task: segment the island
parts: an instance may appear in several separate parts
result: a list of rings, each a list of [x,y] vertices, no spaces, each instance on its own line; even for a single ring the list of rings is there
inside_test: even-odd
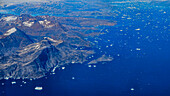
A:
[[[17,15],[4,14],[0,14],[0,79],[10,79],[8,78],[17,79],[32,79],[32,78],[36,79],[44,77],[47,73],[51,72],[55,72],[55,69],[65,64],[76,63],[82,63],[86,62],[88,57],[96,53],[93,49],[94,44],[84,38],[99,36],[103,34],[103,32],[100,32],[99,26],[113,26],[117,23],[105,20],[91,18],[73,17],[65,17],[47,16],[49,15],[41,16],[32,16],[27,14]],[[104,54],[102,57],[94,61],[89,62],[89,64],[94,63],[92,62],[111,61],[112,57],[107,58]]]

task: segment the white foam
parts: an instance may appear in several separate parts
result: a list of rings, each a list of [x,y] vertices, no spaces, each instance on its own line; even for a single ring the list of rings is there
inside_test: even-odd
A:
[[[5,33],[3,34],[6,36],[7,36],[17,31],[15,27],[10,29]]]

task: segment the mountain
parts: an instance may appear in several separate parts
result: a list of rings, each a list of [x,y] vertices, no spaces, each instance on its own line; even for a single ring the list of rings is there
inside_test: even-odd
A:
[[[91,35],[92,34],[87,34],[85,33],[85,29],[86,27],[81,28],[80,23],[79,25],[78,23],[75,31],[74,29],[71,29],[75,27],[72,27],[71,23],[69,23],[65,24],[65,23],[69,21],[65,19],[71,19],[73,20],[75,18],[62,18],[46,16],[33,16],[24,14],[19,16],[9,15],[5,15],[4,13],[0,19],[0,79],[8,79],[10,78],[14,79],[18,79],[22,78],[23,79],[28,78],[26,79],[35,78],[40,78],[44,76],[48,73],[51,72],[55,72],[55,69],[65,64],[74,63],[83,63],[87,61],[87,57],[95,53],[95,52],[88,47],[92,46],[91,42],[84,39],[86,37],[91,36]],[[87,19],[81,19],[79,22],[84,20],[88,23]],[[92,36],[98,35],[101,33],[94,33]],[[104,26],[108,22],[104,21]],[[63,19],[63,23],[59,23],[62,22],[62,21],[58,19]],[[99,26],[103,22],[99,23],[98,22]],[[88,30],[93,30],[90,28],[88,28]],[[85,25],[87,24],[83,23],[81,24]],[[78,30],[82,29],[80,30],[82,31],[76,31]]]
[[[0,36],[0,52],[5,51],[5,52],[12,51],[12,49],[20,49],[24,47],[29,44],[33,43],[33,39],[32,41],[31,38],[22,31],[15,27],[14,27],[12,28],[11,28],[4,33],[4,34]]]
[[[49,70],[55,66],[56,66],[57,62],[57,58],[59,53],[59,50],[56,49],[55,46],[51,45],[48,40],[42,40],[42,41],[38,43],[34,43],[27,46],[23,49],[22,50],[18,50],[18,54],[10,56],[5,56],[0,60],[1,64],[1,74],[4,74],[0,76],[2,77],[0,78],[10,78],[10,77],[15,79],[20,78],[39,78],[44,76]],[[7,59],[4,59],[5,58]]]
[[[59,66],[70,63],[74,62],[75,63],[82,63],[86,61],[87,56],[88,56],[94,53],[93,51],[83,50],[77,50],[71,46],[67,43],[65,43],[61,40],[55,40],[51,38],[47,37],[43,37],[45,38],[39,42],[30,44],[20,49],[14,50],[16,51],[14,55],[14,53],[10,53],[2,56],[0,56],[0,79],[6,78],[5,79],[11,78],[15,79],[24,78],[40,78],[44,76],[51,70],[57,66]],[[10,39],[4,44],[8,44],[6,43],[10,44],[5,46],[11,47],[15,45],[11,44],[9,43],[14,43],[14,41],[15,41],[18,43],[16,43],[15,47],[19,46],[17,45],[22,45],[22,43],[17,41],[18,41],[16,37],[17,34],[21,36],[21,32],[23,31],[19,31],[16,29],[17,31],[14,32],[10,34],[9,32],[4,34],[3,36],[7,36],[7,37],[3,37],[3,39]],[[25,38],[27,37],[25,33],[24,35],[22,32],[22,36],[26,36]],[[22,38],[18,38],[22,41],[23,41]],[[13,41],[10,40],[15,40]]]

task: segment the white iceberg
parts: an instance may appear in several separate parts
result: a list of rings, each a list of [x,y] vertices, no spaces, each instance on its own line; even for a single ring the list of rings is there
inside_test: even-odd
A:
[[[42,90],[44,88],[42,87],[37,86],[36,88],[35,86],[35,90]]]

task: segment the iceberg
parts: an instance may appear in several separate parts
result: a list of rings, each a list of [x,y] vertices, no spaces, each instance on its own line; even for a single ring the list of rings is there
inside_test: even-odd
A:
[[[43,89],[43,87],[41,87],[37,86],[36,88],[35,86],[35,90],[39,90],[39,91]]]

